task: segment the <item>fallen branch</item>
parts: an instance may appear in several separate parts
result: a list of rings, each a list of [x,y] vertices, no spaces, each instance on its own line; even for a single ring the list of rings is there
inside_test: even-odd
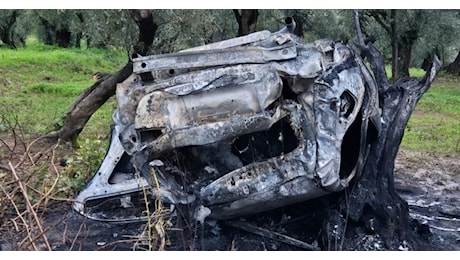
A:
[[[305,249],[314,251],[318,251],[321,249],[319,248],[299,240],[279,233],[262,228],[252,225],[246,222],[236,221],[225,221],[225,224],[237,228],[241,229],[254,234],[259,235],[263,237],[275,240],[291,245],[299,247]]]
[[[12,161],[9,161],[9,165],[16,181],[17,182],[22,193],[28,210],[30,214],[34,217],[35,221],[42,237],[48,250],[50,251],[52,250],[50,245],[45,234],[45,232],[42,227],[37,215],[33,208],[29,199],[27,193],[23,184],[16,172],[11,162]]]
[[[59,143],[65,143],[71,141],[74,146],[78,147],[77,142],[77,138],[93,114],[111,97],[115,94],[117,84],[122,82],[132,74],[133,68],[132,62],[130,60],[126,65],[117,72],[104,79],[97,82],[82,93],[72,105],[64,118],[63,125],[57,130],[44,134],[42,137],[56,141]]]
[[[19,161],[12,169],[16,169],[17,168],[23,163],[27,157],[31,161],[33,165],[35,165],[34,161],[31,157],[29,153],[30,152],[33,145],[37,142],[43,138],[44,137],[39,137],[35,139],[28,144],[23,155],[22,155],[20,160]]]
[[[13,223],[13,224],[15,228],[16,232],[21,232],[21,230],[16,222],[16,218],[19,218],[25,226],[27,233],[30,234],[29,225],[28,226],[27,222],[22,215],[23,215],[19,209],[14,201],[14,198],[10,196],[8,192],[4,189],[2,185],[0,185],[0,188],[11,203],[15,210],[17,214],[17,217],[9,220]],[[32,242],[33,241],[32,239],[29,234],[26,239],[28,239]],[[38,250],[35,245],[35,244],[32,243],[32,247],[33,246],[35,250]]]

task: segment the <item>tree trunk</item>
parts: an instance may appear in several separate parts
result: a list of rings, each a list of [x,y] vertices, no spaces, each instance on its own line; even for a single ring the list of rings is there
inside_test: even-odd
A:
[[[59,47],[63,48],[67,48],[71,46],[71,37],[72,35],[70,31],[66,28],[63,28],[56,30],[55,35],[56,43]]]
[[[257,20],[258,16],[258,11],[254,9],[243,9],[241,10],[233,9],[234,14],[238,24],[238,31],[237,36],[241,36],[249,34],[256,31]]]
[[[41,25],[43,28],[43,43],[47,45],[53,45],[55,42],[54,33],[56,30],[55,26],[50,23],[44,18],[40,16],[39,15],[39,20]]]
[[[304,30],[304,26],[305,20],[308,18],[304,18],[308,15],[293,14],[295,15],[292,16],[295,22],[296,22],[296,26],[294,30],[294,34],[302,38],[303,38]]]
[[[405,127],[416,104],[422,95],[430,86],[440,68],[440,61],[435,61],[431,69],[422,80],[411,78],[402,78],[386,89],[384,84],[378,83],[380,94],[383,124],[377,141],[371,145],[369,154],[360,177],[346,196],[340,199],[340,211],[351,220],[348,224],[348,229],[344,239],[349,244],[354,246],[355,238],[363,236],[363,225],[367,233],[378,234],[382,239],[387,250],[397,250],[404,240],[416,248],[419,241],[417,236],[413,234],[414,230],[410,228],[410,224],[407,203],[399,196],[394,187],[394,164]],[[346,221],[341,223],[345,231]]]
[[[358,47],[362,55],[367,58],[373,72],[374,78],[366,70],[362,70],[367,80],[367,88],[371,91],[377,91],[381,110],[381,126],[377,138],[368,145],[368,154],[364,162],[363,167],[354,183],[338,197],[337,209],[328,212],[327,216],[323,223],[323,230],[330,230],[333,225],[336,232],[324,232],[322,240],[330,248],[327,244],[339,240],[341,246],[337,249],[342,250],[354,249],[362,250],[367,248],[356,248],[356,244],[367,235],[371,234],[380,238],[386,250],[396,250],[406,242],[416,250],[420,250],[419,245],[420,241],[411,226],[407,202],[401,198],[395,190],[394,183],[394,164],[407,123],[417,103],[421,97],[430,87],[441,67],[441,62],[435,57],[430,69],[422,79],[404,77],[391,84],[387,79],[383,58],[379,52],[371,43],[363,45],[364,40],[360,39]],[[362,62],[359,67],[365,67]]]
[[[141,55],[146,55],[148,51],[154,40],[155,34],[158,27],[156,23],[154,22],[152,12],[149,10],[131,10],[131,14],[133,18],[137,24],[139,29],[139,36],[138,43],[135,47],[135,52]]]
[[[81,94],[70,108],[66,115],[62,126],[57,130],[46,134],[45,137],[58,139],[61,142],[72,142],[73,146],[77,146],[77,138],[91,117],[93,113],[97,111],[109,98],[115,94],[116,86],[132,74],[133,70],[133,66],[130,60],[123,68],[114,74],[104,78],[96,83]],[[138,25],[140,34],[139,39],[140,43],[136,46],[141,46],[141,48],[135,50],[145,55],[153,41],[157,26],[154,22],[151,11],[141,10],[133,10],[132,13],[133,17]]]
[[[391,18],[390,27],[390,35],[392,51],[392,62],[391,66],[392,72],[392,79],[395,80],[399,79],[399,61],[398,63],[399,54],[398,52],[399,48],[397,38],[397,31],[396,14],[396,10],[392,9],[390,12],[390,20]]]
[[[13,10],[9,16],[7,20],[3,25],[4,26],[0,26],[0,39],[3,43],[9,47],[13,48],[17,47],[15,42],[14,35],[14,26],[16,23],[17,18],[19,14],[17,10]]]
[[[75,45],[76,48],[81,48],[81,41],[83,37],[83,33],[81,32],[82,30],[76,34]],[[76,15],[78,17],[80,24],[81,27],[83,27],[85,23],[85,21],[82,12],[77,12]]]
[[[398,66],[398,77],[397,79],[404,77],[409,77],[409,69],[410,65],[411,51],[412,45],[408,46],[402,45],[398,45],[398,56],[397,60]]]
[[[460,50],[455,60],[447,66],[447,73],[456,75],[460,75]]]
[[[417,39],[419,33],[419,29],[415,27],[414,27],[404,32],[404,33],[400,38],[398,45],[398,72],[400,77],[409,77],[409,71],[411,55],[412,47]]]
[[[377,23],[387,32],[390,38],[392,53],[392,61],[391,65],[392,75],[392,81],[395,82],[400,78],[409,76],[409,72],[411,53],[412,47],[418,37],[420,27],[415,24],[407,30],[403,32],[400,32],[401,29],[398,25],[399,16],[403,15],[400,10],[393,9],[388,12],[384,10],[371,10],[366,12],[366,15],[374,18]]]

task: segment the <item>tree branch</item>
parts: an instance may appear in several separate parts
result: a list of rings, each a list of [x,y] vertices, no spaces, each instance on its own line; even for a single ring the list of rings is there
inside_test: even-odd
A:
[[[390,85],[388,79],[385,69],[385,64],[384,59],[378,50],[374,47],[372,43],[365,44],[361,31],[360,23],[359,18],[359,12],[354,9],[353,14],[355,29],[357,33],[358,40],[358,44],[355,46],[360,50],[363,57],[367,58],[369,62],[375,78],[376,82],[379,87],[379,93],[382,91],[386,91]]]
[[[58,139],[62,142],[72,141],[73,144],[76,145],[76,138],[83,129],[93,113],[101,106],[112,96],[115,94],[116,86],[117,84],[122,82],[132,73],[133,65],[130,60],[121,70],[102,81],[95,84],[88,90],[82,93],[75,103],[72,105],[65,118],[62,127],[58,130],[46,134],[42,137],[53,139]]]
[[[384,10],[378,10],[373,11],[369,11],[368,10],[367,15],[373,17],[376,22],[380,24],[385,31],[389,34],[391,34],[391,28],[385,23],[384,19],[386,19],[386,15]]]
[[[357,35],[359,45],[365,46],[365,42],[364,41],[360,24],[359,17],[359,11],[355,9],[354,11],[353,9],[353,17],[355,28]]]

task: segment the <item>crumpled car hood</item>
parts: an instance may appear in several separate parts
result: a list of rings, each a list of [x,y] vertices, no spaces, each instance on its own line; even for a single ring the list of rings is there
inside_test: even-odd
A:
[[[188,204],[208,209],[209,217],[223,219],[261,212],[341,191],[352,181],[365,156],[369,130],[378,131],[378,107],[376,93],[367,93],[364,73],[368,73],[360,58],[355,56],[351,47],[324,39],[309,44],[285,29],[274,33],[264,31],[182,51],[177,53],[133,58],[134,73],[116,88],[117,108],[115,113],[111,145],[99,171],[77,198],[73,208],[83,214],[88,214],[84,206],[87,201],[137,191],[152,185],[151,174],[155,173],[160,185],[157,196],[170,204]]]

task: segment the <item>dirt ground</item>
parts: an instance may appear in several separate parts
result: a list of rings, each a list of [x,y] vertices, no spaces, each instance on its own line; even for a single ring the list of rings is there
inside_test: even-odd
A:
[[[176,217],[165,219],[165,223],[149,223],[144,222],[126,223],[112,223],[90,220],[72,210],[69,202],[56,202],[50,203],[42,221],[51,250],[60,251],[89,251],[100,250],[105,251],[158,250],[181,251],[208,251],[221,250],[268,251],[320,250],[323,241],[316,241],[315,234],[322,231],[315,221],[319,216],[314,216],[315,208],[321,207],[320,202],[316,200],[262,214],[257,216],[222,222],[207,220],[203,223],[194,222],[191,217],[178,218],[179,213],[187,210],[176,209]],[[401,151],[395,165],[395,179],[396,189],[409,205],[411,218],[420,222],[425,229],[422,233],[429,236],[433,244],[428,250],[460,251],[460,158],[440,157],[435,155]],[[385,250],[380,240],[374,236],[368,235],[356,242],[356,247],[349,250]],[[11,233],[3,233],[0,242],[0,250],[17,250],[16,246],[17,238]],[[164,236],[149,237],[149,228]],[[400,244],[399,250],[412,250],[410,245]],[[340,250],[340,244],[330,247],[325,250]],[[47,247],[43,241],[39,245],[39,249],[46,251]]]
[[[460,250],[460,158],[441,156],[412,152],[400,152],[395,165],[395,181],[396,187],[400,194],[409,204],[411,217],[427,225],[432,233],[434,241],[438,241],[441,246],[440,250]]]

